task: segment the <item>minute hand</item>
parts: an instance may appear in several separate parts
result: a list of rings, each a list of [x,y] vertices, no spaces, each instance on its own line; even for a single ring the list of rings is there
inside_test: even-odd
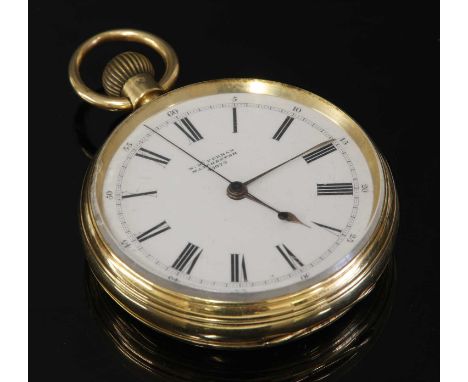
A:
[[[242,183],[245,185],[247,185],[260,178],[278,168],[294,160],[303,155],[304,155],[310,151],[321,148],[321,147],[326,145],[333,141],[334,141],[334,139],[330,139],[330,140],[320,143],[289,159],[271,168],[252,178]]]

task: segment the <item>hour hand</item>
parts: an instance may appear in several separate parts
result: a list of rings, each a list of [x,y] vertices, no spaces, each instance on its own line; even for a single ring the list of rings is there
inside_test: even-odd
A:
[[[296,217],[297,216],[290,212],[279,212],[278,214],[278,218],[281,220],[283,220],[291,222],[300,224],[305,226],[309,228],[311,228],[310,226],[304,223]]]
[[[280,211],[251,194],[244,183],[237,181],[235,182],[231,182],[227,189],[227,194],[229,198],[236,200],[240,200],[245,198],[250,200],[267,208],[275,212],[280,220],[282,220],[303,225],[311,229],[311,227],[299,220],[296,215],[290,212],[284,211]]]

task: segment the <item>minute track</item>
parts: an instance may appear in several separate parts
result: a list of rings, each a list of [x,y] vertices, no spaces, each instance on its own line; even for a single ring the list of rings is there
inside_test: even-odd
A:
[[[149,178],[139,185],[125,183],[123,189],[130,189],[152,184],[158,187],[157,199],[154,194],[147,198],[143,195],[139,198],[128,198],[128,200],[134,199],[140,201],[130,204],[126,202],[123,206],[124,210],[128,210],[128,208],[139,208],[142,212],[148,209],[141,203],[147,203],[148,207],[154,206],[155,211],[159,211],[161,205],[168,204],[167,197],[173,195],[168,193],[165,179],[166,176],[170,178],[174,176],[177,172],[173,173],[174,169],[181,173],[177,176],[187,177],[187,180],[194,179],[192,180],[212,179],[196,175],[192,175],[187,166],[187,174],[182,172],[181,164],[185,165],[186,161],[180,161],[177,154],[170,150],[164,149],[164,143],[171,144],[156,134],[158,133],[172,141],[178,148],[172,146],[180,152],[179,148],[185,151],[181,155],[189,155],[200,167],[205,168],[204,173],[217,173],[215,178],[223,179],[223,183],[229,186],[228,180],[231,181],[231,167],[230,163],[234,164],[244,160],[244,152],[238,149],[235,144],[232,148],[238,152],[232,159],[228,159],[227,165],[214,168],[208,163],[205,164],[205,158],[210,158],[215,156],[220,152],[227,152],[231,150],[231,144],[227,140],[224,147],[211,151],[205,149],[211,147],[214,138],[221,142],[212,129],[216,127],[220,134],[227,134],[237,140],[242,140],[244,136],[248,137],[252,133],[250,122],[250,114],[249,109],[251,104],[243,102],[236,104],[237,116],[241,113],[243,124],[242,135],[233,134],[233,108],[232,103],[228,103],[217,105],[205,106],[190,110],[179,108],[180,118],[187,115],[190,120],[196,121],[197,127],[204,138],[200,144],[192,146],[192,143],[188,142],[183,135],[179,133],[177,128],[173,127],[173,119],[169,119],[161,121],[148,120],[145,127],[151,134],[145,134],[140,140],[137,147],[142,147],[149,148],[154,152],[167,152],[166,157],[171,157],[170,165],[164,169],[162,166],[154,168],[156,172],[151,184]],[[192,243],[196,243],[197,247],[203,248],[203,254],[197,260],[189,275],[186,271],[190,268],[186,266],[183,271],[177,274],[178,282],[185,285],[187,283],[199,285],[201,289],[208,288],[225,288],[228,290],[235,290],[238,288],[245,288],[246,291],[252,291],[256,290],[273,288],[274,285],[282,285],[288,280],[292,280],[296,278],[295,272],[301,268],[300,272],[310,272],[309,266],[315,267],[320,263],[324,261],[332,252],[325,251],[326,248],[322,248],[320,254],[314,255],[310,258],[302,251],[300,243],[298,249],[298,242],[287,240],[282,240],[279,242],[284,242],[286,246],[304,265],[300,267],[298,263],[293,263],[298,268],[295,270],[286,262],[280,254],[278,250],[273,249],[272,253],[270,249],[269,256],[274,257],[277,252],[276,258],[283,259],[275,261],[282,261],[282,271],[278,274],[276,272],[274,277],[268,275],[264,275],[259,279],[259,275],[257,269],[258,265],[254,265],[250,259],[248,262],[244,260],[247,272],[252,267],[251,271],[248,275],[248,282],[242,282],[242,259],[239,255],[239,285],[235,285],[236,282],[232,283],[230,275],[226,275],[226,270],[230,272],[229,268],[230,264],[229,258],[224,262],[224,268],[218,271],[223,273],[225,276],[218,281],[210,281],[217,280],[217,277],[211,278],[205,276],[206,272],[214,265],[212,257],[214,256],[212,247],[203,240],[199,238],[199,234],[194,236],[189,234],[187,238]],[[343,143],[334,141],[333,139],[329,139],[326,133],[315,136],[314,140],[320,142],[320,136],[326,137],[317,147],[306,150],[297,150],[297,155],[292,151],[292,156],[296,156],[302,152],[302,156],[306,155],[320,149],[332,142],[337,147],[333,152],[333,156],[329,156],[331,152],[324,161],[320,160],[317,165],[311,166],[306,166],[307,162],[303,158],[299,157],[297,163],[292,165],[291,170],[293,175],[300,170],[306,178],[315,180],[315,173],[321,170],[322,166],[328,166],[330,162],[334,162],[338,160],[345,166],[352,165],[352,160],[344,150]],[[162,234],[156,239],[145,240],[138,250],[151,256],[158,264],[161,262],[161,266],[164,264],[170,268],[176,269],[170,266],[176,261],[174,257],[166,259],[166,250],[163,252],[158,248],[160,245],[165,246],[167,241],[171,241],[175,238],[180,236],[181,229],[187,229],[182,220],[176,221],[172,220],[172,227],[170,235]],[[328,246],[333,244],[333,249],[338,246],[342,246],[343,239],[325,232],[325,228],[316,225],[313,221],[321,223],[321,220],[323,215],[306,215],[299,217],[305,219],[304,222],[308,225],[307,229],[301,228],[306,233],[314,224],[318,228],[323,228],[322,232],[330,238]],[[279,206],[283,207],[281,202],[278,203],[275,195],[281,196],[276,194],[277,190],[273,188],[269,189],[264,187],[264,190],[259,182],[260,188],[253,188],[252,182],[252,193],[249,189],[249,194],[256,196],[257,194],[267,202],[271,202],[274,207]],[[305,129],[304,121],[300,116],[296,116],[298,121],[293,130],[289,129],[284,133],[288,135],[288,141],[284,140],[285,135],[283,135],[281,140],[283,149],[292,142],[294,142],[295,136]],[[343,220],[337,223],[336,219],[327,217],[322,220],[332,223],[328,227],[346,227],[346,232],[353,232],[348,224],[347,214],[343,216]],[[216,111],[223,108],[228,113],[220,112],[216,114],[224,124],[218,123],[216,118],[212,123],[202,115],[210,115],[211,111]],[[197,221],[189,224],[194,224],[194,228],[200,224],[204,226],[208,218],[204,215],[212,216],[210,213],[204,214],[209,210],[199,213]],[[261,162],[255,166],[269,168],[274,159],[274,155],[270,157],[263,157],[266,159],[270,158],[271,162],[267,161]],[[198,205],[202,206],[205,205],[209,208],[205,201],[194,194],[195,198],[190,204]],[[268,113],[273,112],[274,107],[259,107],[255,106],[255,111]],[[319,132],[320,126],[312,122],[308,128],[313,127],[309,131],[314,131],[315,127]],[[249,248],[240,246],[238,253],[250,252]],[[258,213],[254,207],[247,207],[254,214],[264,215],[260,210]],[[251,219],[247,213],[245,220],[242,224],[248,226]],[[328,179],[327,178],[317,179],[319,184],[326,184]],[[270,266],[271,259],[267,259],[265,264],[266,266],[265,273]],[[138,163],[145,163],[142,160],[130,166],[130,171],[135,171],[134,166]],[[289,170],[279,171],[279,173],[289,177]],[[275,181],[276,173],[271,172],[271,180]],[[133,233],[131,218],[129,223],[125,222],[125,225],[130,224],[130,229]],[[257,141],[256,146],[262,149],[261,141]],[[188,212],[190,211],[183,207],[178,205],[171,208],[182,208]],[[314,235],[321,231],[317,229],[312,229]],[[263,139],[271,139],[271,135],[267,134]],[[235,244],[232,249],[227,249],[224,253],[237,248]],[[286,269],[285,265],[287,265],[291,272],[285,273]],[[289,226],[289,224],[285,225],[281,222],[278,222],[279,226]],[[213,224],[217,224],[221,227],[223,223],[219,221],[218,223],[213,222]],[[286,255],[287,253],[286,248],[280,247]],[[343,136],[343,133],[337,133],[333,135]],[[280,220],[273,216],[273,222]],[[202,113],[192,118],[191,116],[198,113]],[[129,161],[133,157],[129,152]],[[356,174],[352,173],[352,178],[356,178]],[[271,248],[275,248],[274,243],[271,243]],[[276,208],[275,214],[278,215],[277,211],[282,212]],[[125,211],[123,219],[127,220]],[[240,202],[248,205],[248,201]],[[163,212],[166,217],[172,217],[167,214]],[[337,231],[329,230],[330,233],[334,233]],[[136,141],[130,141],[131,143],[136,144]],[[254,163],[251,157],[250,164]],[[191,190],[193,185],[186,189]],[[187,197],[191,194],[187,194],[183,197]],[[216,184],[215,179],[212,184]],[[256,155],[252,157],[257,159]],[[326,196],[320,196],[322,199]],[[157,143],[160,138],[161,142]],[[349,203],[353,204],[350,199]],[[154,138],[150,138],[152,134]],[[349,150],[349,146],[345,147]],[[256,200],[255,203],[260,204]],[[189,219],[191,223],[193,219]],[[227,281],[228,285],[224,285]],[[307,140],[303,139],[304,143]]]

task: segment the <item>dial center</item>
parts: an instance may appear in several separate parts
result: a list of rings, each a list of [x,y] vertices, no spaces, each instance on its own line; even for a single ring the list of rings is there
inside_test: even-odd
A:
[[[227,188],[227,196],[234,200],[240,200],[246,197],[246,196],[248,192],[247,186],[245,186],[242,182],[238,181],[233,181],[235,182],[231,182]]]

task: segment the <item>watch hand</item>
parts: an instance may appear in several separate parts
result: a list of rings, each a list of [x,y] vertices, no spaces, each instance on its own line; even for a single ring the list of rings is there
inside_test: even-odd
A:
[[[227,178],[210,167],[182,148],[171,141],[161,134],[155,130],[146,125],[144,125],[144,126],[163,139],[167,142],[186,154],[187,155],[217,175],[222,178],[229,183],[231,183],[231,181]]]
[[[227,189],[227,193],[229,197],[235,200],[246,198],[259,204],[275,212],[280,220],[301,224],[311,229],[311,227],[299,220],[293,213],[285,211],[280,211],[251,194],[246,187],[245,183],[239,182],[231,182]]]
[[[291,222],[300,224],[305,226],[309,228],[311,228],[310,226],[304,223],[296,217],[293,213],[289,212],[281,212],[278,214],[278,218],[281,220],[285,220]]]
[[[280,220],[284,220],[289,222],[296,223],[303,225],[309,228],[311,228],[311,227],[299,220],[293,213],[285,211],[280,211],[271,206],[254,196],[248,192],[247,191],[246,198],[266,207],[267,208],[272,210],[277,213],[277,215]]]
[[[259,204],[276,212],[279,219],[295,223],[298,223],[310,228],[309,226],[299,220],[293,213],[289,212],[283,212],[276,209],[262,201],[248,192],[247,188],[245,183],[237,182],[232,182],[227,178],[213,169],[191,154],[155,130],[146,125],[143,125],[147,128],[170,144],[186,154],[187,155],[229,183],[227,191],[228,196],[236,200],[247,198]]]
[[[246,198],[266,207],[272,210],[277,213],[277,215],[280,220],[284,220],[290,222],[297,223],[305,226],[309,228],[311,228],[311,227],[299,220],[296,216],[296,215],[290,212],[286,211],[280,211],[271,206],[249,193],[247,193]]]
[[[304,155],[310,151],[321,148],[321,147],[326,145],[335,140],[331,139],[329,140],[316,145],[285,161],[271,168],[252,178],[243,183],[245,184],[243,185],[247,185],[278,168],[294,160],[303,155]]]

